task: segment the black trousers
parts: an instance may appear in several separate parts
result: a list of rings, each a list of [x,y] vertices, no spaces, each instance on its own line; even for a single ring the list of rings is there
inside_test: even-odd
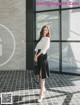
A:
[[[41,54],[38,58],[37,64],[38,68],[37,66],[38,70],[39,78],[40,76],[40,70],[42,70],[41,74],[42,72],[42,79],[47,78],[48,78],[50,73],[49,68],[47,57],[47,53],[45,54]],[[41,50],[42,49],[38,49],[38,54]]]

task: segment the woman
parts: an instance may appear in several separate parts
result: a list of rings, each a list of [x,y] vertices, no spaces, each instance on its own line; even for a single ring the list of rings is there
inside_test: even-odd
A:
[[[46,25],[44,25],[41,30],[39,39],[37,44],[34,50],[35,52],[34,56],[34,60],[37,64],[39,73],[40,81],[40,94],[38,100],[38,102],[41,102],[43,100],[44,96],[44,91],[46,90],[45,87],[45,79],[49,77],[49,68],[47,58],[47,50],[49,49],[50,45],[50,34],[49,27]]]

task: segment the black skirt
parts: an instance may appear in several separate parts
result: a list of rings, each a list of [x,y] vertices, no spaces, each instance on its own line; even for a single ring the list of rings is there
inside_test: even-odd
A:
[[[47,52],[46,54],[42,54],[38,57],[37,66],[38,73],[34,75],[39,75],[40,78],[40,71],[42,68],[42,79],[50,77],[49,76],[50,72],[49,71],[49,67],[47,57]],[[42,49],[38,49],[38,54],[41,50]]]

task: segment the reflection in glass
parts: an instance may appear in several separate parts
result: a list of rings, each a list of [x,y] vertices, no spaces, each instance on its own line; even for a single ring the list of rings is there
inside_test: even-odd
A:
[[[69,8],[76,7],[80,7],[80,0],[62,0],[62,8]]]
[[[63,71],[67,72],[76,73],[80,73],[80,43],[77,43],[74,42],[70,43],[63,43],[62,46],[62,65]]]
[[[58,40],[59,38],[59,19],[58,12],[57,11],[53,12],[55,11],[51,12],[41,13],[37,13],[36,16],[36,39],[38,39],[40,35],[41,27],[42,29],[43,25],[48,25],[50,27],[51,35],[51,39],[54,40]]]
[[[49,67],[51,71],[59,71],[59,43],[51,43],[50,48],[48,51],[48,57]]]
[[[80,9],[75,9],[77,10],[72,9],[74,10],[70,10],[62,11],[62,39],[65,40],[80,40],[80,23],[79,25],[80,21]]]
[[[58,2],[58,0],[36,0],[36,11],[43,10],[58,9],[59,8],[58,4],[56,7],[55,2]]]

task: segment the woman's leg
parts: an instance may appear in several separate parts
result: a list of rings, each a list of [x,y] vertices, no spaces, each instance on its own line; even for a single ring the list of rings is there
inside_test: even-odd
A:
[[[44,90],[45,86],[45,79],[42,79],[42,68],[40,71],[40,90],[41,88],[40,92],[40,96],[43,95]]]

